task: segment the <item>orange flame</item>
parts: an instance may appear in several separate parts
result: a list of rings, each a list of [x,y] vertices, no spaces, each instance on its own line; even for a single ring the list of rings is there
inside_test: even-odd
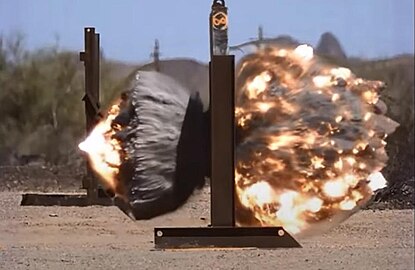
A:
[[[378,96],[376,87],[369,87],[365,80],[356,77],[349,69],[341,67],[327,68],[322,66],[319,70],[314,67],[318,59],[314,56],[311,46],[301,45],[293,50],[268,47],[267,50],[259,51],[260,59],[266,59],[267,52],[271,57],[284,57],[290,61],[289,66],[299,66],[303,71],[294,76],[286,69],[271,61],[264,63],[261,70],[257,61],[253,64],[258,71],[258,75],[246,82],[242,89],[242,94],[247,98],[238,103],[235,113],[237,123],[240,128],[249,130],[254,119],[267,119],[274,128],[270,128],[259,135],[264,137],[265,147],[256,149],[253,158],[252,164],[238,162],[235,173],[236,190],[239,200],[243,207],[251,210],[255,218],[264,226],[282,226],[291,233],[296,234],[305,231],[314,224],[344,211],[350,211],[364,204],[375,191],[386,186],[386,181],[380,172],[368,169],[382,167],[384,163],[377,166],[367,165],[371,161],[362,159],[360,155],[369,145],[369,139],[377,135],[373,123],[369,120],[374,116],[367,104],[377,103]],[[327,128],[327,133],[310,130],[300,133],[281,122],[281,117],[265,116],[271,110],[278,110],[281,114],[296,115],[301,109],[293,97],[301,91],[313,91],[309,88],[317,88],[315,93],[326,96],[336,110],[336,115],[325,115],[325,117],[332,117],[332,121],[319,123]],[[362,119],[366,134],[362,136],[351,145],[339,147],[343,142],[335,137],[342,125],[356,117]],[[294,154],[293,148],[307,149],[332,148],[337,155],[330,161],[322,155],[314,154],[308,158],[309,167],[296,172],[296,162],[307,162],[304,157],[300,160]],[[273,95],[274,88],[273,77],[279,77],[278,84],[290,88],[288,94]],[[364,84],[362,93],[357,91],[348,93],[349,89],[341,90],[335,87],[341,79],[352,88]],[[287,180],[273,177],[276,172],[295,173],[297,177],[289,176]],[[243,69],[250,65],[249,60],[240,67]],[[356,96],[351,107],[350,95]],[[283,160],[276,157],[276,153],[282,153]],[[287,171],[287,162],[291,167],[291,171]],[[382,139],[382,148],[386,144]],[[303,122],[300,116],[298,122]]]
[[[107,114],[107,117],[97,124],[96,126],[84,141],[79,144],[79,149],[86,153],[87,153],[92,169],[97,173],[105,186],[115,191],[117,184],[117,175],[119,172],[119,167],[121,164],[121,147],[118,141],[112,137],[118,128],[112,125],[112,122],[116,117],[119,114],[120,108],[118,104],[111,106],[111,107]]]

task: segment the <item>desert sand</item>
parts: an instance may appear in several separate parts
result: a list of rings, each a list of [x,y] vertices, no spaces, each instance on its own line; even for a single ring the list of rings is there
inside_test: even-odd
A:
[[[158,226],[207,226],[209,222],[209,190],[205,189],[196,193],[186,205],[177,211],[151,220],[134,222],[115,207],[23,207],[19,205],[21,197],[17,192],[0,192],[0,269],[180,269],[342,269],[414,269],[414,210],[369,210],[361,211],[325,234],[298,240],[304,248],[292,249],[260,250],[256,249],[198,250],[177,250],[171,251],[155,250],[153,240],[153,227]]]

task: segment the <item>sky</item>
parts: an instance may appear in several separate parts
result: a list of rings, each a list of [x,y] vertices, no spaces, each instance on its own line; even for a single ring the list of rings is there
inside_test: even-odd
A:
[[[25,46],[31,50],[58,43],[61,48],[79,51],[83,50],[83,27],[94,26],[101,35],[101,43],[105,56],[114,59],[131,62],[148,61],[156,38],[160,40],[162,58],[191,57],[206,62],[209,57],[209,44],[208,19],[212,0],[117,0],[0,0],[0,34],[7,37],[17,32],[25,34]],[[263,25],[265,37],[274,37],[280,35],[289,35],[302,42],[316,45],[322,33],[329,31],[337,36],[348,55],[367,58],[383,58],[405,53],[414,53],[414,0],[237,0],[226,0],[229,11],[229,33],[230,45],[236,45],[256,37],[258,26]]]

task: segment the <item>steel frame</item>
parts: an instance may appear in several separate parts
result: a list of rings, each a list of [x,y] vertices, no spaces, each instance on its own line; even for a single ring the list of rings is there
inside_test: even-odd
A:
[[[210,85],[211,141],[211,226],[196,228],[154,228],[154,235],[155,249],[216,248],[277,248],[302,247],[283,227],[235,227],[235,209],[234,158],[235,154],[234,99],[235,80],[234,73],[234,56],[228,55],[213,55],[210,65]]]
[[[85,64],[85,95],[82,100],[85,102],[86,126],[86,134],[89,134],[98,122],[100,117],[100,42],[100,37],[93,27],[86,27],[84,30],[84,37],[85,51],[80,53],[80,60]],[[112,200],[106,196],[105,192],[100,188],[90,166],[89,162],[87,162],[87,173],[82,182],[82,188],[86,190],[86,194],[40,194],[34,193],[22,194],[21,206],[85,206],[94,205],[109,206],[113,205]]]
[[[227,55],[227,35],[228,11],[223,0],[214,0],[210,17],[211,61],[209,66],[210,104],[211,172],[211,226],[206,228],[154,228],[154,239],[155,247],[159,249],[200,248],[246,248],[250,247],[261,248],[277,248],[302,247],[283,227],[235,227],[235,184],[234,180],[235,162],[235,119],[234,115],[235,105],[235,61],[233,55]],[[222,23],[216,28],[212,18],[220,18],[219,21],[226,22],[226,26]]]

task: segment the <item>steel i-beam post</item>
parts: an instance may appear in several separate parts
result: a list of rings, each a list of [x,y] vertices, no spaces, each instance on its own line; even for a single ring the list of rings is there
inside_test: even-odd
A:
[[[86,126],[86,133],[89,134],[96,125],[100,119],[100,106],[99,102],[100,98],[99,90],[100,76],[99,66],[100,62],[100,37],[98,33],[95,33],[95,28],[88,27],[84,29],[84,39],[85,47],[83,52],[80,52],[80,60],[84,62],[85,70],[85,95],[82,100],[85,102]],[[87,190],[87,194],[67,194],[51,193],[39,194],[33,193],[23,194],[22,198],[21,205],[42,206],[82,206],[97,205],[108,206],[113,205],[112,200],[108,198],[102,189],[98,188],[98,184],[88,161],[87,166],[87,174],[82,180],[82,188]]]
[[[85,70],[85,96],[82,98],[85,103],[86,123],[86,131],[88,135],[99,121],[100,97],[99,89],[100,77],[100,38],[98,33],[95,33],[95,28],[88,27],[84,29],[85,47],[85,51],[80,53],[80,60],[84,62]],[[87,190],[87,197],[92,201],[98,200],[98,183],[88,161],[87,166],[87,174],[82,183],[83,188]]]
[[[211,182],[211,227],[187,228],[154,228],[155,247],[160,249],[191,248],[236,248],[251,247],[264,248],[301,247],[298,242],[281,227],[235,227],[235,177],[234,173],[235,167],[235,118],[234,114],[235,102],[235,63],[234,56],[227,55],[228,47],[227,31],[228,27],[227,9],[223,0],[215,0],[210,15],[211,58],[210,67],[210,102]]]
[[[210,66],[210,82],[211,92],[210,96],[211,110],[211,226],[235,226],[234,207],[234,160],[235,156],[234,149],[234,88],[234,56],[224,55],[213,55]]]
[[[234,211],[234,183],[229,179],[234,179],[234,70],[234,56],[228,56],[228,11],[224,0],[214,0],[212,6],[210,16],[210,47],[211,59],[209,67],[210,110],[210,139],[211,171],[211,226],[235,226]]]

